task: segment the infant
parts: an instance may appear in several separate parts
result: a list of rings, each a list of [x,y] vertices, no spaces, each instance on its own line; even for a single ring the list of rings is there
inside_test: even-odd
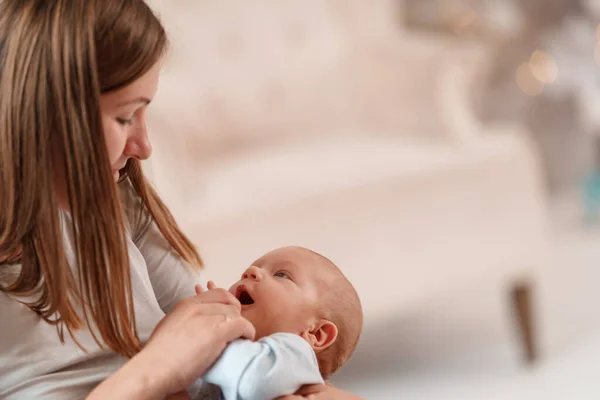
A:
[[[313,251],[299,247],[285,247],[267,253],[252,264],[229,290],[242,304],[242,315],[252,323],[256,330],[255,341],[239,340],[232,342],[201,380],[219,386],[226,400],[257,400],[271,399],[296,392],[302,385],[323,383],[349,359],[357,345],[362,327],[363,318],[361,305],[356,291],[340,270],[327,258]]]

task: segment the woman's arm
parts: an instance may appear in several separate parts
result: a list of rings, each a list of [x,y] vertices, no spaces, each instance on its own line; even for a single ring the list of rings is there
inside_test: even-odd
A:
[[[158,368],[149,368],[153,365],[150,360],[146,360],[146,354],[143,350],[124,365],[124,366],[99,385],[95,389],[87,398],[87,400],[124,399],[157,399],[161,398],[160,394],[166,393],[166,388],[162,387],[161,377],[155,375]]]

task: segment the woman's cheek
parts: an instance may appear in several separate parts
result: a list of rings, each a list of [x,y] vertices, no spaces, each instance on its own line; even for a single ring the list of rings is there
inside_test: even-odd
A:
[[[113,164],[118,161],[121,157],[123,153],[126,144],[126,140],[125,135],[121,134],[118,129],[113,128],[111,129],[105,130],[105,136],[106,146],[110,162]]]

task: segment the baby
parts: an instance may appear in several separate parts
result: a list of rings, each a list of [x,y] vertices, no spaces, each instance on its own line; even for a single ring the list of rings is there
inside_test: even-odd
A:
[[[259,400],[272,399],[296,392],[302,385],[323,383],[349,359],[357,345],[362,327],[363,317],[360,301],[354,288],[337,267],[328,259],[308,249],[297,247],[286,247],[269,252],[253,263],[229,290],[242,304],[242,315],[254,324],[256,331],[255,341],[239,340],[232,342],[201,380],[219,386],[226,400]]]

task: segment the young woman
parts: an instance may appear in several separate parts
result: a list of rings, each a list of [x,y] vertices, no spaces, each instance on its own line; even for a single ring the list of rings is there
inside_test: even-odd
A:
[[[196,249],[182,233],[165,206],[144,177],[139,163],[152,154],[145,126],[145,112],[157,89],[160,64],[168,45],[164,29],[143,0],[1,0],[0,5],[0,321],[0,398],[114,398],[140,399],[161,398],[183,390],[215,361],[230,340],[240,337],[253,338],[254,328],[240,316],[239,302],[225,291],[211,291],[195,296],[194,289],[202,263]],[[344,399],[353,397],[326,386],[317,386],[297,395]]]

